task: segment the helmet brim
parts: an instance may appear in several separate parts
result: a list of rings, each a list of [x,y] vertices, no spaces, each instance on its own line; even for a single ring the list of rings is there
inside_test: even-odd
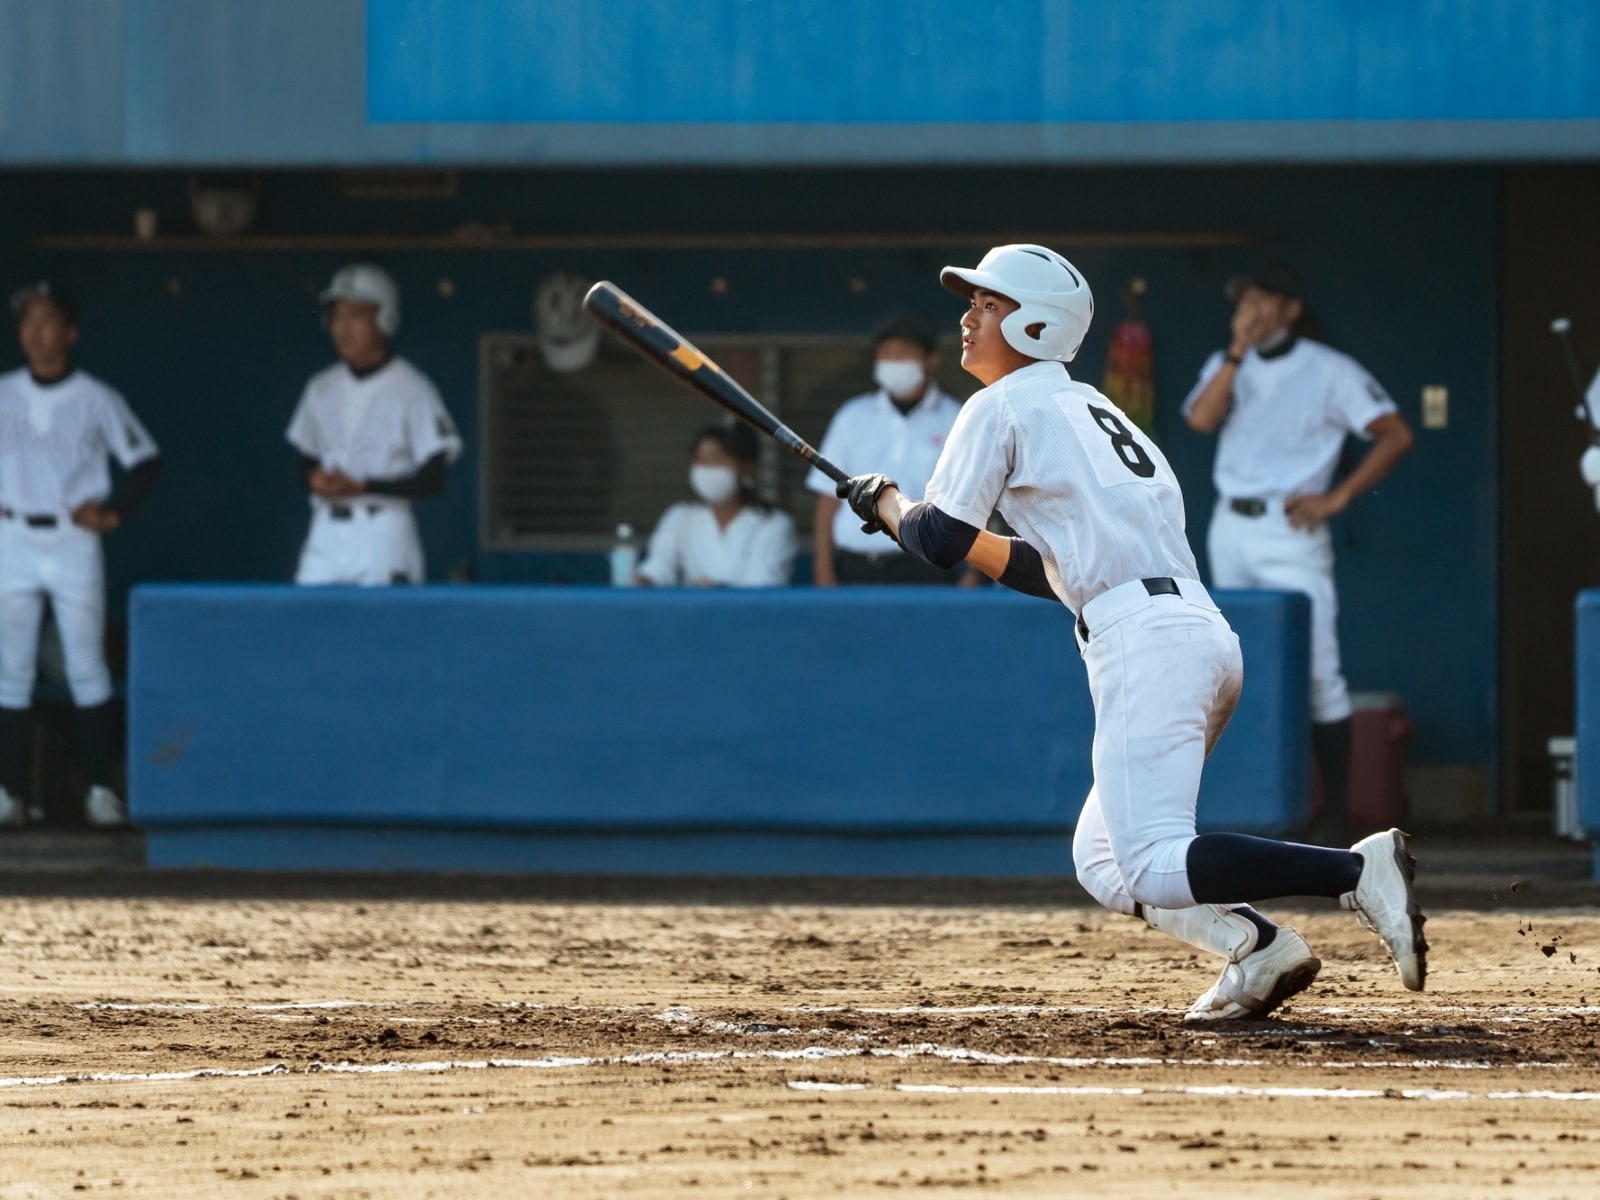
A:
[[[365,304],[379,309],[382,305],[380,301],[368,295],[359,294],[349,289],[330,288],[323,291],[319,297],[319,306],[324,307],[335,301],[342,300],[354,303]]]
[[[1011,299],[1015,298],[1000,279],[990,273],[973,268],[961,268],[947,265],[940,273],[940,282],[947,289],[969,299],[976,290],[982,289]]]

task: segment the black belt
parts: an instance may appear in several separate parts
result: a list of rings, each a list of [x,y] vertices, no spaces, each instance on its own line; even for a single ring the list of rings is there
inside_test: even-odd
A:
[[[1231,499],[1228,505],[1233,512],[1246,517],[1254,518],[1262,516],[1268,511],[1268,506],[1265,501],[1258,499]]]
[[[335,520],[344,521],[352,519],[358,508],[364,509],[368,515],[374,515],[384,508],[383,504],[370,503],[362,506],[355,506],[344,504],[329,504],[328,509],[330,517]]]
[[[10,510],[0,510],[0,516],[12,520],[20,520],[30,528],[49,529],[56,528],[60,522],[55,514],[24,514],[16,513]]]
[[[1141,580],[1142,585],[1151,597],[1163,595],[1181,595],[1181,591],[1176,581],[1170,577],[1155,577]],[[1081,614],[1077,622],[1077,630],[1081,639],[1086,642],[1090,639],[1090,632]]]

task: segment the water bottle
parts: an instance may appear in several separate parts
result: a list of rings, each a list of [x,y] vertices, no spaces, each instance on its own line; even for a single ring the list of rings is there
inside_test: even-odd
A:
[[[619,523],[615,530],[616,539],[610,553],[610,565],[611,585],[615,587],[632,587],[635,583],[634,576],[637,558],[632,526],[627,523]]]

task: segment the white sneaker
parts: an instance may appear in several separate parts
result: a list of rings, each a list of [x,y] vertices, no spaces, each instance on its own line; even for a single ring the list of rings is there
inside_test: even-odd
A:
[[[1422,933],[1425,920],[1413,892],[1415,860],[1408,852],[1406,835],[1396,828],[1364,838],[1350,849],[1363,857],[1363,867],[1356,889],[1340,898],[1341,906],[1356,913],[1362,925],[1380,935],[1394,960],[1405,988],[1419,992],[1425,987],[1427,944]]]
[[[23,802],[11,794],[8,789],[0,787],[0,826],[7,827],[19,827],[26,824],[26,811]]]
[[[1290,998],[1308,988],[1318,975],[1321,964],[1303,937],[1291,928],[1280,926],[1271,944],[1248,954],[1242,960],[1225,964],[1217,982],[1195,1002],[1184,1018],[1185,1023],[1202,1023],[1231,1020],[1251,1020],[1264,1018]]]
[[[85,801],[85,813],[90,825],[102,828],[112,828],[126,826],[128,822],[127,813],[122,801],[111,789],[98,785],[90,788]]]

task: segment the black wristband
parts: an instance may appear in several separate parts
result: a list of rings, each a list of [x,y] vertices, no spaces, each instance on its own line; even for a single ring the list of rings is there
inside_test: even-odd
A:
[[[1224,355],[1224,362],[1236,366],[1242,365],[1242,356],[1233,354],[1231,351],[1226,351]]]

